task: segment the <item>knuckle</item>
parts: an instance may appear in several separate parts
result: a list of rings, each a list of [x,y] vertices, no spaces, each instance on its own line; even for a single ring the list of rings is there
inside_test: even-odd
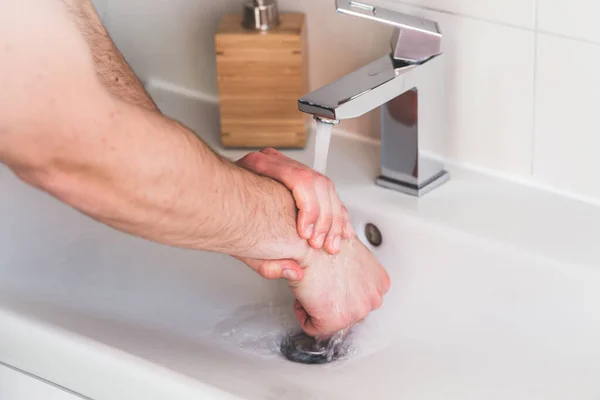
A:
[[[340,212],[345,220],[349,220],[349,212],[345,205],[341,204],[340,208]]]
[[[306,184],[309,184],[313,182],[315,178],[313,172],[306,168],[298,168],[295,173],[298,179]]]
[[[319,221],[320,211],[318,205],[311,205],[309,209],[307,211],[307,221],[313,224],[317,223]]]
[[[264,158],[262,154],[258,152],[252,152],[243,157],[241,161],[244,165],[247,165],[251,167],[254,167],[260,164]]]
[[[243,158],[249,161],[255,161],[261,158],[263,158],[262,157],[261,153],[257,152],[253,152],[249,153]]]
[[[276,155],[280,154],[277,150],[271,147],[268,147],[261,150],[261,153],[269,155]]]
[[[346,218],[344,214],[343,213],[339,213],[334,216],[334,222],[337,226],[336,227],[342,228],[346,220]]]
[[[307,193],[301,188],[293,191],[294,197],[296,200],[297,206],[300,211],[302,220],[311,222],[312,223],[317,223],[320,213],[320,205],[317,199],[313,197],[310,193]]]
[[[390,290],[391,284],[391,280],[388,273],[385,271],[384,270],[383,284],[383,294],[385,294]]]
[[[305,168],[300,168],[295,166],[291,166],[289,170],[290,172],[290,178],[303,189],[305,189],[313,185],[313,174],[309,169]]]
[[[315,199],[310,199],[302,204],[303,219],[308,222],[315,223],[318,219],[320,213],[318,204]]]
[[[315,174],[314,179],[315,184],[321,187],[328,187],[328,178],[324,176],[319,174]]]
[[[253,153],[249,153],[237,161],[236,164],[244,166],[248,165],[251,161],[251,154]]]
[[[261,265],[259,269],[259,273],[263,278],[271,280],[273,279],[277,279],[278,277],[277,271],[274,267],[273,269],[270,263],[266,262]]]
[[[328,238],[333,240],[336,237],[340,236],[343,230],[343,225],[338,222],[337,218],[334,218],[330,226],[330,228],[328,234]]]
[[[333,215],[330,213],[323,213],[320,217],[320,224],[322,228],[323,229],[327,229],[332,225],[333,219]]]
[[[371,310],[371,305],[369,301],[366,301],[360,308],[356,310],[352,317],[352,322],[353,324],[365,319],[367,317]]]
[[[383,296],[379,294],[376,294],[373,299],[373,303],[372,304],[373,310],[377,309],[381,307],[383,303]]]
[[[348,233],[352,232],[353,228],[353,226],[352,221],[348,215],[346,215],[344,216],[343,229],[348,231]]]
[[[324,183],[328,189],[332,191],[332,193],[335,193],[335,186],[332,180],[328,177],[324,176]]]
[[[268,166],[268,159],[263,156],[259,157],[258,156],[254,164],[254,168],[259,172],[264,172],[267,170]]]

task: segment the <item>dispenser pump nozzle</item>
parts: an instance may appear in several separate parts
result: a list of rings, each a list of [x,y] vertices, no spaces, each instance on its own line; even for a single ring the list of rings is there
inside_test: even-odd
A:
[[[280,24],[279,12],[278,5],[276,0],[252,0],[244,4],[244,18],[243,25],[246,29],[255,30],[267,31],[276,27]]]

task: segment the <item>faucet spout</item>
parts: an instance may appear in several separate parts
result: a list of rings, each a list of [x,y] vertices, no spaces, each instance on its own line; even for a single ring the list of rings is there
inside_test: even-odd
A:
[[[370,19],[387,21],[401,27],[401,32],[411,32],[411,41],[392,39],[395,44],[391,53],[383,56],[327,85],[308,94],[298,100],[299,111],[313,115],[318,121],[333,123],[361,116],[377,108],[381,110],[381,140],[382,144],[381,163],[382,175],[375,180],[378,185],[420,197],[448,180],[449,176],[441,162],[426,156],[423,151],[424,146],[438,150],[442,150],[446,115],[444,72],[444,54],[439,51],[440,32],[436,22],[420,20],[355,1],[337,0],[338,9]],[[409,53],[419,57],[406,57]],[[406,40],[407,34],[399,33]]]
[[[359,69],[299,99],[298,103],[300,111],[329,119],[340,120],[358,117],[370,111],[385,102],[385,94],[380,92],[390,91],[383,85],[397,77],[391,57],[386,55]]]
[[[386,55],[355,71],[299,99],[298,103],[300,111],[327,119],[340,120],[355,118],[359,117],[388,102],[412,87],[406,87],[410,80],[406,79],[418,65],[401,63],[393,59],[390,55]]]

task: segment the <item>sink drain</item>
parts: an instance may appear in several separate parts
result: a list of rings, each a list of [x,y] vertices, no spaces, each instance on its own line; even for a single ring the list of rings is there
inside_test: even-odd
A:
[[[367,223],[365,227],[365,235],[367,239],[370,244],[376,247],[379,247],[382,243],[382,235],[380,230],[375,225],[371,223]]]
[[[297,363],[308,364],[325,364],[334,361],[343,356],[347,351],[347,344],[344,343],[344,340],[336,339],[331,339],[323,341],[318,341],[314,338],[309,336],[302,332],[294,334],[290,334],[284,338],[281,344],[281,353],[289,360]]]

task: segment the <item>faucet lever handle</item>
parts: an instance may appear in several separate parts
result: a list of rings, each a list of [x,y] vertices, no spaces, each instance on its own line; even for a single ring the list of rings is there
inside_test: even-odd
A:
[[[441,53],[441,40],[442,34],[437,22],[426,19],[394,11],[389,10],[360,1],[346,0],[336,0],[336,4],[337,12],[363,18],[372,20],[394,26],[396,29],[391,41],[392,49],[392,54],[394,59],[412,64],[416,64],[421,63]]]

